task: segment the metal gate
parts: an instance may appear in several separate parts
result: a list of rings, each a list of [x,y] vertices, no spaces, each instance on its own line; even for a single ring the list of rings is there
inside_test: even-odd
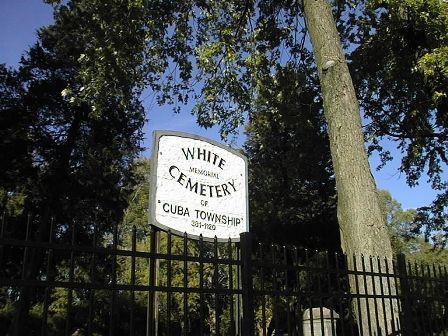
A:
[[[355,257],[308,250],[291,246],[256,243],[250,233],[243,233],[239,243],[197,240],[192,240],[186,235],[180,237],[151,228],[148,233],[134,227],[129,233],[117,226],[109,233],[98,233],[93,223],[88,231],[82,230],[74,223],[63,225],[52,220],[46,238],[39,231],[36,219],[29,215],[27,220],[2,221],[0,235],[0,335],[281,335],[448,335],[448,275],[445,267],[409,264],[400,256],[393,261],[370,257]]]

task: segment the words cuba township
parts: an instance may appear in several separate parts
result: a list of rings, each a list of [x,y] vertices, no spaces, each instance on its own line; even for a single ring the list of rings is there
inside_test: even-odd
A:
[[[225,214],[218,214],[216,213],[198,209],[191,211],[188,207],[184,207],[167,203],[162,204],[162,210],[166,213],[170,213],[174,215],[182,216],[191,218],[193,216],[194,220],[192,220],[191,225],[195,227],[203,228],[207,230],[216,230],[216,224],[226,225],[228,227],[237,226],[241,223],[241,219],[237,217],[233,217]],[[201,221],[207,221],[207,223]]]

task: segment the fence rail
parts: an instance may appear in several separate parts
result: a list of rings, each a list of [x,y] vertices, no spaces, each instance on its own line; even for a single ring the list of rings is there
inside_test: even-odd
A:
[[[138,233],[135,227],[129,231],[116,226],[110,232],[100,234],[94,226],[78,226],[74,223],[65,225],[52,220],[46,233],[38,218],[28,216],[28,220],[9,222],[3,220],[0,232],[0,335],[279,335],[448,335],[448,276],[446,268],[438,266],[410,264],[401,255],[395,260],[372,257],[339,255],[284,246],[257,244],[249,233],[242,234],[240,242],[196,241],[186,235],[179,237],[152,228],[147,234]]]

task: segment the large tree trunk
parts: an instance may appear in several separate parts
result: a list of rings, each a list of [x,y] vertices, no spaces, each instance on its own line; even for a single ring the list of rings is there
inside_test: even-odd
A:
[[[392,260],[392,249],[385,219],[382,214],[375,184],[372,176],[364,143],[359,106],[349,71],[344,56],[330,5],[326,0],[304,0],[304,11],[318,69],[324,105],[325,116],[327,120],[331,153],[335,174],[338,199],[338,219],[341,236],[342,249],[348,255],[350,261],[352,255],[379,256]],[[363,335],[384,335],[391,332],[391,325],[383,325],[398,317],[390,311],[379,312],[381,317],[379,323],[375,317],[374,300],[363,300],[361,311],[357,311],[359,327],[363,329]],[[364,294],[380,293],[380,281],[368,281],[367,286],[361,285],[360,292]],[[355,279],[351,279],[352,292],[355,285]],[[369,316],[371,320],[371,326],[366,325]]]

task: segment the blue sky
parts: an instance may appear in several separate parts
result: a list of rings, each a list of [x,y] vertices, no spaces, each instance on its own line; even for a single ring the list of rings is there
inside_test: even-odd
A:
[[[37,39],[36,30],[41,26],[50,24],[53,20],[51,6],[42,3],[42,0],[0,0],[0,62],[13,67],[17,66],[21,56]],[[191,115],[191,106],[184,107],[180,114],[174,114],[170,107],[160,107],[153,101],[152,96],[143,96],[148,121],[145,127],[145,139],[144,146],[148,149],[144,152],[146,156],[150,155],[152,131],[156,129],[164,129],[180,131],[197,134],[220,141],[217,128],[206,130],[198,127],[195,122],[195,117]],[[410,189],[406,184],[404,175],[398,172],[400,153],[393,149],[394,161],[378,172],[372,169],[378,188],[389,190],[396,199],[401,202],[404,208],[414,208],[429,204],[434,197],[435,193],[426,182],[426,176],[422,180],[419,186]],[[371,162],[373,169],[379,160],[375,157],[371,157]],[[241,135],[237,142],[241,143],[245,137]]]

